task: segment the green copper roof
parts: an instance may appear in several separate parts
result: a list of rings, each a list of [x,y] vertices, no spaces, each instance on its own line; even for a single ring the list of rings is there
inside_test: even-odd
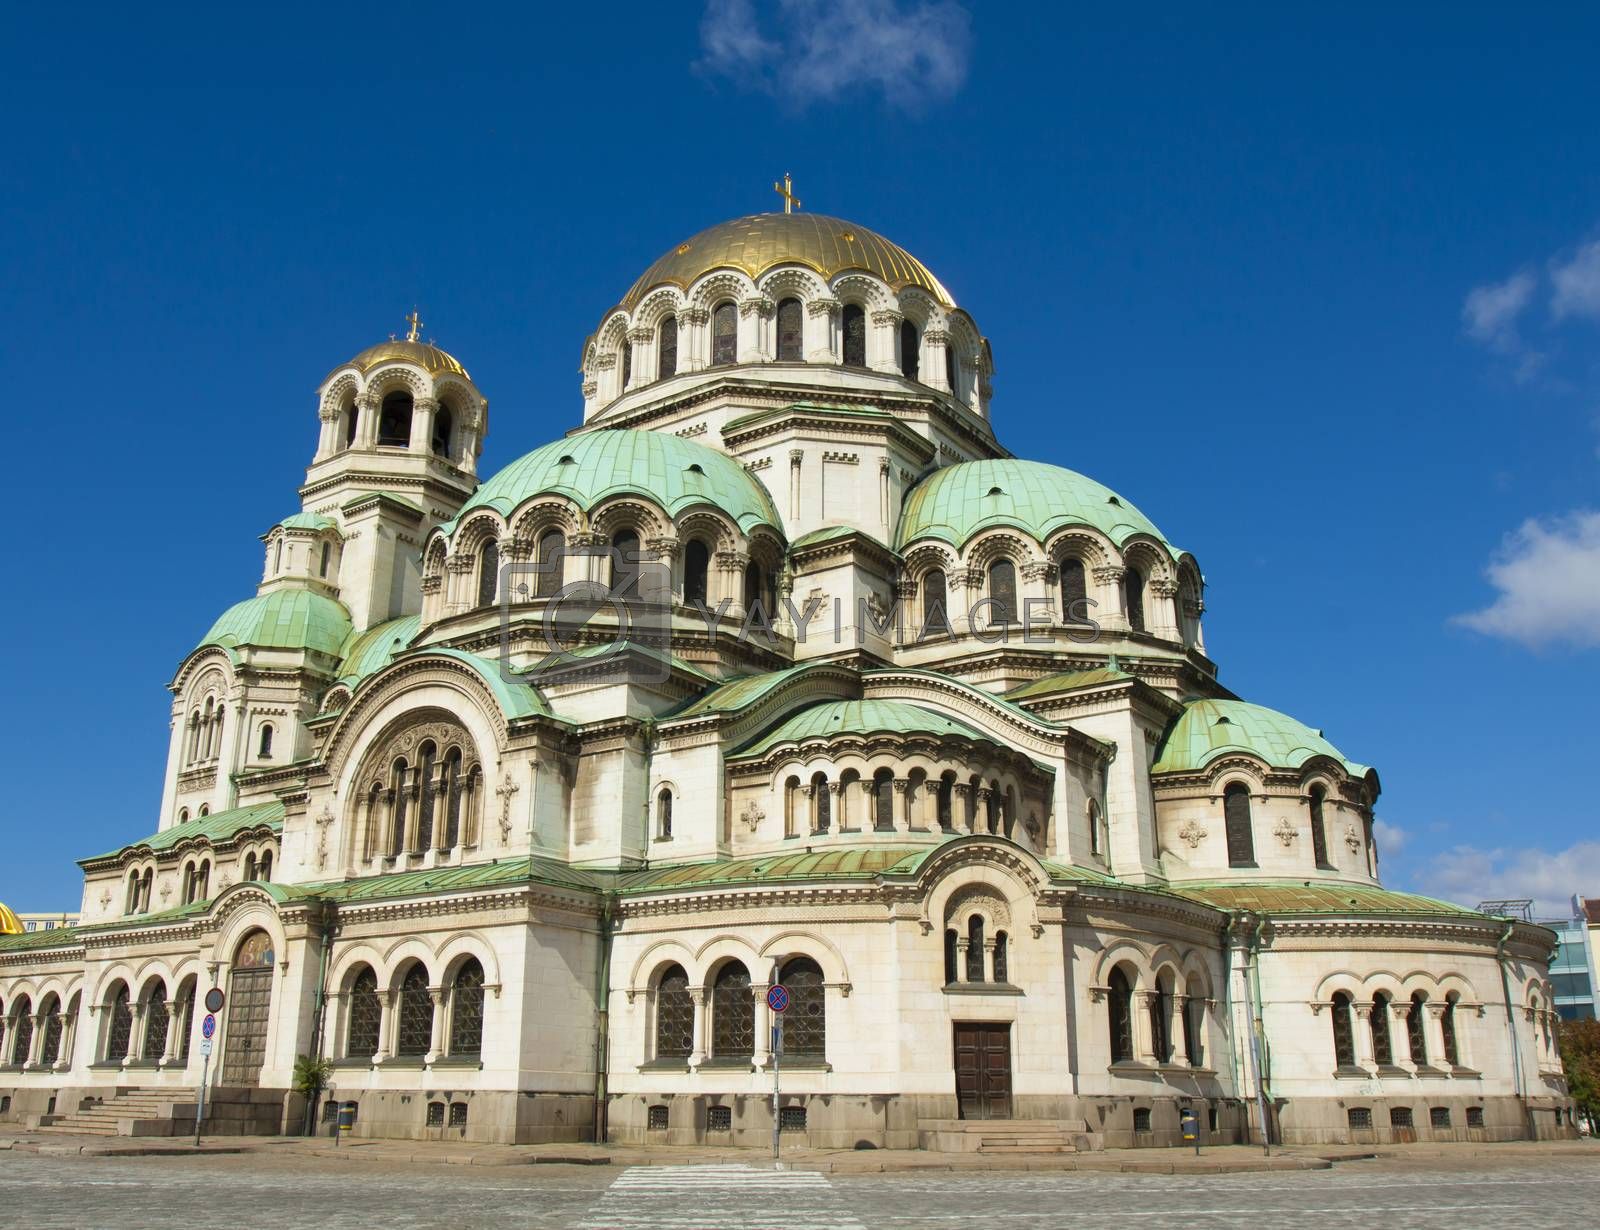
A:
[[[536,856],[503,859],[488,863],[386,874],[351,880],[291,886],[289,891],[298,898],[318,897],[342,903],[378,900],[417,895],[422,893],[458,891],[531,881],[562,887],[590,890],[602,890],[609,882],[607,875],[589,872],[556,860]]]
[[[907,494],[894,540],[897,549],[923,538],[938,538],[959,547],[979,531],[997,525],[1015,526],[1041,541],[1064,526],[1085,525],[1101,530],[1119,546],[1137,534],[1151,535],[1168,546],[1175,556],[1179,553],[1139,510],[1102,485],[1074,471],[1042,463],[1015,459],[993,459],[961,463],[937,470]]]
[[[78,927],[56,927],[41,930],[0,936],[0,954],[21,951],[62,947],[74,947],[80,944]]]
[[[412,615],[378,624],[360,633],[352,633],[341,650],[341,661],[338,670],[339,681],[352,687],[362,679],[387,665],[400,653],[405,651],[415,637],[420,627],[420,616]]]
[[[1047,676],[1019,686],[1005,693],[1006,700],[1019,701],[1042,696],[1131,681],[1133,676],[1117,668],[1102,667],[1086,670],[1060,673]]]
[[[736,711],[751,705],[780,685],[812,667],[807,665],[798,665],[782,670],[741,677],[724,683],[692,701],[671,716],[675,718]]]
[[[847,734],[896,733],[924,733],[938,736],[953,735],[980,740],[988,738],[966,724],[907,702],[886,700],[824,701],[797,712],[738,752],[738,756],[757,756],[780,744]]]
[[[507,466],[484,483],[445,529],[447,533],[476,507],[492,506],[506,516],[527,499],[544,493],[568,496],[587,512],[612,495],[634,494],[655,500],[673,517],[694,505],[711,505],[733,518],[744,532],[760,524],[782,531],[782,522],[764,486],[731,457],[710,448],[662,432],[604,429],[564,438],[534,450]]]
[[[415,651],[416,655],[440,656],[456,660],[471,668],[483,679],[495,696],[507,718],[514,719],[539,715],[549,716],[552,712],[541,694],[531,683],[522,682],[515,671],[508,680],[502,672],[499,662],[454,648],[431,647]]]
[[[1272,767],[1296,769],[1315,756],[1326,756],[1341,764],[1352,776],[1363,777],[1369,767],[1350,761],[1317,731],[1278,711],[1238,700],[1202,699],[1189,702],[1181,716],[1166,735],[1151,770],[1154,774],[1198,771],[1218,757],[1231,752],[1253,755]]]
[[[317,651],[330,656],[337,656],[352,630],[351,618],[344,606],[333,599],[304,589],[280,588],[239,603],[222,613],[199,645],[214,645],[227,649],[243,646]]]
[[[315,531],[320,531],[335,527],[336,523],[327,517],[312,513],[301,512],[285,518],[278,523],[279,527],[286,529],[299,529]]]
[[[1295,881],[1265,881],[1244,883],[1231,882],[1183,883],[1170,885],[1169,892],[1224,910],[1248,910],[1271,914],[1302,914],[1335,915],[1358,913],[1432,915],[1478,918],[1487,917],[1469,909],[1444,901],[1369,885]]]
[[[226,810],[170,827],[144,839],[80,862],[89,862],[116,857],[128,849],[143,848],[158,852],[171,848],[186,840],[202,838],[213,844],[218,844],[245,830],[264,826],[274,832],[282,832],[284,807],[280,801],[274,801]]]
[[[868,879],[879,874],[908,873],[938,847],[934,845],[886,845],[826,849],[812,851],[798,850],[774,855],[663,866],[620,876],[617,889],[625,895],[693,888],[783,881]]]

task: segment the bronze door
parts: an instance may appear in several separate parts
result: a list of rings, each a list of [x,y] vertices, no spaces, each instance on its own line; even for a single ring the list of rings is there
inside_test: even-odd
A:
[[[954,1028],[955,1069],[960,1118],[969,1120],[1008,1119],[1011,1113],[1010,1024],[955,1023]]]
[[[273,970],[267,969],[235,970],[230,976],[221,1082],[228,1086],[256,1086],[265,1057],[265,1044],[270,1011]]]

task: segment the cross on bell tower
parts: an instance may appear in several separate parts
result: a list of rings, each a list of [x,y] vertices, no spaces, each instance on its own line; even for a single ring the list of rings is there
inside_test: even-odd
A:
[[[784,200],[784,212],[788,214],[801,207],[802,201],[792,193],[792,182],[790,174],[786,172],[781,185],[774,181],[773,188],[774,192],[782,196]]]

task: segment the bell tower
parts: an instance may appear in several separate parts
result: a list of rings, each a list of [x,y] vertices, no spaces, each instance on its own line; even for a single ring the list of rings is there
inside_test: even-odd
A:
[[[330,372],[318,388],[320,431],[317,449],[300,492],[303,512],[331,520],[338,527],[337,590],[358,631],[421,610],[421,547],[433,527],[452,518],[478,486],[477,466],[487,428],[487,403],[458,359],[419,336],[421,321],[415,312],[406,318],[408,335],[372,346]]]

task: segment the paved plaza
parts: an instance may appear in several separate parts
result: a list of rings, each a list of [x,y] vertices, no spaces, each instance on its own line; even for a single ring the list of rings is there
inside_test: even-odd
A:
[[[190,1224],[261,1228],[482,1228],[493,1230],[556,1227],[596,1230],[638,1227],[693,1230],[846,1230],[953,1226],[978,1222],[993,1230],[1104,1226],[1109,1219],[1133,1226],[1303,1226],[1309,1216],[1321,1227],[1391,1225],[1412,1228],[1477,1226],[1508,1217],[1532,1217],[1543,1227],[1592,1225],[1600,1195],[1600,1151],[1593,1157],[1529,1153],[1499,1159],[1467,1154],[1341,1162],[1331,1169],[1199,1176],[1071,1172],[988,1171],[858,1174],[776,1170],[755,1160],[698,1165],[506,1166],[491,1168],[396,1161],[356,1161],[261,1149],[232,1155],[137,1157],[66,1157],[20,1151],[0,1152],[0,1195],[10,1223],[36,1230],[132,1230]]]

